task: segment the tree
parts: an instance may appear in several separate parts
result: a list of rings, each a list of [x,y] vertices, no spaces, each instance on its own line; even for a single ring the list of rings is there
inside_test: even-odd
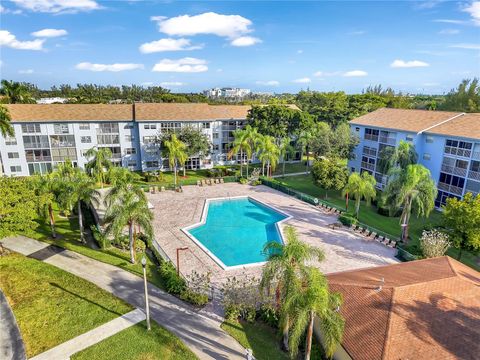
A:
[[[464,79],[459,85],[456,90],[452,89],[446,96],[445,102],[441,107],[442,110],[454,111],[467,112],[480,112],[480,86],[478,77],[473,79]]]
[[[12,104],[19,103],[35,103],[35,100],[32,98],[30,93],[24,83],[17,82],[5,80],[1,80],[1,84],[0,93],[2,95],[6,98],[7,102]]]
[[[383,174],[388,174],[392,169],[396,168],[405,169],[409,165],[416,164],[418,159],[418,155],[415,149],[414,145],[408,142],[401,140],[397,147],[389,146],[385,147],[379,154],[379,167]]]
[[[351,159],[353,155],[355,148],[358,144],[359,140],[358,136],[351,131],[349,124],[345,123],[340,123],[336,128],[331,135],[331,153],[336,157],[343,159]]]
[[[279,160],[280,155],[280,151],[279,147],[275,143],[274,137],[268,136],[263,136],[259,139],[258,148],[258,157],[262,164],[262,175],[265,175],[264,169],[266,164],[267,170],[267,176],[271,176],[275,170]]]
[[[422,253],[425,258],[430,258],[442,256],[445,254],[451,245],[448,234],[434,229],[430,231],[423,231],[420,240],[420,248],[422,249]]]
[[[297,94],[296,102],[302,110],[316,117],[316,121],[325,122],[334,127],[343,122],[350,120],[349,115],[349,109],[348,96],[343,92],[326,92],[324,93],[312,91],[301,91]]]
[[[292,359],[297,357],[299,344],[306,330],[305,360],[310,360],[311,352],[314,320],[317,318],[319,323],[322,337],[322,343],[327,357],[331,358],[342,338],[345,322],[338,310],[343,301],[340,293],[333,293],[329,291],[328,282],[320,270],[314,267],[307,267],[301,277],[295,279],[297,291],[289,292],[285,302],[285,311],[289,313],[291,318],[291,334],[289,340],[289,348]]]
[[[93,177],[97,182],[101,183],[102,189],[105,182],[106,173],[112,165],[111,161],[112,153],[110,149],[105,147],[99,149],[93,147],[86,151],[85,156],[90,159],[86,165],[85,168],[89,175]]]
[[[463,200],[460,200],[454,197],[448,198],[444,207],[443,216],[443,221],[449,232],[454,247],[459,250],[458,259],[460,259],[464,250],[475,251],[480,250],[480,193],[475,196],[471,193],[464,194]]]
[[[78,216],[80,235],[80,241],[84,243],[84,236],[83,215],[81,206],[83,202],[86,204],[93,203],[98,205],[99,201],[100,193],[94,187],[95,184],[83,173],[79,172],[73,182],[74,194],[74,198],[77,205]]]
[[[365,198],[367,205],[370,205],[371,200],[376,198],[376,188],[375,190],[376,182],[375,177],[365,171],[360,174],[356,172],[351,173],[349,177],[346,185],[342,192],[342,196],[353,197],[355,200],[355,215],[358,220],[360,206],[360,202],[362,198]]]
[[[112,200],[107,209],[105,217],[105,222],[107,225],[104,232],[117,238],[123,234],[125,227],[128,227],[129,238],[130,260],[133,265],[135,262],[135,240],[134,233],[136,225],[140,226],[147,237],[151,239],[153,236],[153,231],[151,223],[153,219],[153,215],[149,208],[147,199],[142,189],[138,187],[133,187],[126,191],[122,191]]]
[[[53,171],[52,176],[55,183],[55,194],[60,210],[64,212],[67,216],[72,210],[73,206],[75,203],[75,185],[76,178],[80,176],[81,169],[73,166],[72,162],[68,159],[66,159],[65,162],[57,164],[56,169]]]
[[[249,160],[251,160],[253,156],[253,153],[257,151],[256,150],[259,140],[261,136],[256,128],[254,128],[249,125],[247,125],[244,130],[246,131],[246,138],[252,152],[248,159],[248,153],[247,156],[247,179],[249,175]]]
[[[174,169],[174,181],[175,189],[177,186],[177,169],[179,164],[183,164],[186,162],[187,158],[186,146],[183,142],[178,139],[176,134],[172,134],[170,139],[163,142],[165,147],[162,156],[168,158],[169,166]]]
[[[297,143],[300,145],[301,153],[301,158],[303,162],[303,155],[305,152],[307,157],[306,166],[306,171],[308,171],[309,165],[309,161],[310,151],[312,147],[312,145],[316,137],[315,130],[315,128],[311,128],[309,129],[305,129],[301,131],[297,139]]]
[[[238,129],[233,132],[234,140],[232,144],[231,143],[231,148],[227,155],[228,159],[232,159],[232,157],[240,153],[240,176],[243,177],[243,170],[244,154],[246,155],[248,164],[248,160],[252,155],[253,150],[251,146],[251,142],[249,136],[249,132],[245,129]]]
[[[320,158],[314,162],[312,170],[312,176],[315,184],[325,190],[325,198],[328,199],[328,190],[340,190],[344,188],[347,181],[348,171],[344,164],[342,164],[339,160],[335,159]]]
[[[277,308],[280,312],[280,325],[283,335],[283,340],[282,344],[285,349],[289,349],[289,330],[291,325],[290,316],[290,312],[282,305],[285,299],[289,298],[291,292],[297,291],[297,278],[299,274],[305,271],[306,263],[314,260],[321,261],[326,257],[320,248],[314,247],[303,242],[299,239],[295,228],[288,226],[284,230],[286,241],[285,245],[275,242],[270,242],[265,245],[264,251],[268,257],[267,264],[263,267],[262,278],[260,284],[261,290],[269,292],[275,287],[275,293]]]
[[[312,129],[312,133],[313,137],[310,144],[310,148],[311,152],[313,152],[315,157],[318,158],[322,156],[327,157],[335,156],[332,150],[332,143],[333,133],[331,127],[325,122],[318,122]]]
[[[400,218],[400,223],[402,227],[402,240],[406,243],[408,240],[408,225],[412,211],[415,211],[417,217],[428,217],[434,206],[434,202],[437,195],[437,189],[428,169],[419,164],[411,164],[404,169],[396,168],[390,172],[390,178],[383,194],[383,201],[389,209],[391,214],[399,209],[403,209]]]
[[[52,237],[56,239],[55,223],[55,219],[53,210],[53,206],[57,201],[55,194],[56,194],[57,183],[51,173],[44,175],[38,175],[34,178],[35,184],[35,189],[37,201],[37,208],[39,213],[42,217],[46,218],[48,217],[51,229]]]
[[[282,177],[285,177],[285,172],[286,158],[289,157],[293,157],[295,153],[295,149],[290,143],[290,138],[283,138],[281,142],[279,147],[280,153],[280,155],[282,159]]]
[[[11,124],[11,117],[9,112],[7,108],[3,106],[0,105],[0,134],[4,137],[8,136],[13,137],[14,135],[14,130],[12,125]]]

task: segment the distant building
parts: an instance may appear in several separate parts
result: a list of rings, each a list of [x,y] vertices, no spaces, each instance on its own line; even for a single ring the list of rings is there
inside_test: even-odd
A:
[[[37,104],[50,104],[61,103],[65,103],[69,100],[66,98],[56,97],[52,97],[50,98],[41,98],[38,100],[36,100]]]
[[[251,94],[251,90],[249,89],[235,88],[214,88],[203,91],[204,95],[210,98],[242,98]]]

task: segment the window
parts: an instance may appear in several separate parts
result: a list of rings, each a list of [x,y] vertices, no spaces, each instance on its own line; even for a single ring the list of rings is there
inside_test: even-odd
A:
[[[426,143],[433,143],[434,141],[434,140],[433,136],[429,135],[427,135],[425,139]]]
[[[351,167],[350,171],[353,173],[356,171],[355,167]]]
[[[157,128],[156,124],[144,124],[144,129],[148,129],[155,130]]]
[[[431,160],[431,154],[427,153],[424,153],[423,156],[423,160]]]
[[[71,160],[77,160],[76,149],[74,148],[52,148],[51,152],[53,161],[64,161],[68,159]]]
[[[217,144],[213,144],[213,151],[218,151],[219,149],[219,145]]]
[[[133,124],[126,124],[124,127],[124,129],[133,129],[134,125],[133,127]]]
[[[214,132],[213,135],[213,139],[218,139],[219,137],[219,133],[218,132]]]
[[[156,141],[156,136],[144,136],[143,139],[143,143],[146,144],[154,144]]]
[[[158,161],[146,161],[146,167],[149,168],[158,168]]]
[[[210,122],[203,122],[202,124],[202,128],[205,129],[210,129]]]
[[[368,128],[366,128],[364,137],[366,140],[377,141],[378,141],[379,135],[379,130]]]
[[[444,152],[447,154],[458,155],[456,156],[470,157],[471,155],[471,150],[473,146],[473,144],[469,142],[460,141],[447,139],[446,142]]]
[[[8,135],[5,139],[5,144],[8,145],[17,145],[17,141],[15,137],[9,137]]]
[[[46,148],[50,148],[49,140],[47,135],[32,135],[28,136],[23,136],[23,141],[25,150],[26,149],[35,149]]]
[[[52,135],[51,137],[50,135],[51,146],[52,148],[67,147],[75,147],[75,140],[74,135]]]
[[[127,166],[130,167],[135,167],[137,166],[137,162],[134,160],[130,160],[127,162]]]
[[[13,173],[17,173],[22,171],[21,166],[17,165],[15,166],[10,166],[10,171]]]
[[[125,135],[125,141],[129,142],[134,141],[134,136],[132,135]]]
[[[88,124],[83,124],[83,123],[79,125],[79,129],[82,130],[90,130],[90,124],[86,123]]]
[[[406,137],[406,141],[409,142],[413,142],[414,138],[414,136],[412,135],[407,135]]]
[[[81,143],[91,143],[91,136],[81,136]]]
[[[19,153],[17,152],[9,152],[8,154],[8,158],[11,159],[18,159],[19,157]]]
[[[44,174],[48,173],[52,171],[52,164],[48,162],[49,163],[32,163],[28,164],[29,172],[30,175],[39,174]]]
[[[359,132],[360,130],[360,128],[359,127],[355,127],[355,132]]]
[[[145,149],[145,153],[150,156],[158,155],[159,153],[158,149],[154,147],[150,148]]]
[[[40,128],[40,124],[22,124],[21,126],[23,134],[24,133],[37,133],[41,132]]]
[[[127,155],[136,154],[136,149],[134,148],[125,148],[125,154]]]
[[[111,134],[109,135],[97,135],[97,141],[99,145],[104,144],[119,144],[119,135]]]
[[[57,134],[67,134],[69,133],[69,129],[68,124],[54,124],[54,133]]]
[[[480,172],[480,161],[472,161],[470,166],[470,170],[474,172]]]
[[[179,122],[163,122],[160,124],[162,132],[163,131],[176,131],[181,129],[181,123]]]
[[[27,163],[28,162],[51,161],[52,160],[51,155],[50,149],[37,149],[35,150],[25,150],[25,155]]]
[[[119,132],[119,128],[118,123],[101,123],[99,126],[98,132],[101,133],[106,134],[117,133]]]

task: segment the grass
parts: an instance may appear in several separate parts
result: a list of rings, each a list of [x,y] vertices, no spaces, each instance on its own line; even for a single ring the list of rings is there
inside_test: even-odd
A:
[[[72,360],[101,360],[105,359],[107,354],[109,359],[122,360],[181,360],[198,359],[177,337],[152,321],[151,331],[147,332],[145,322],[141,322],[110,337],[72,356]]]
[[[341,191],[326,191],[315,185],[314,184],[310,175],[301,175],[282,178],[281,183],[296,190],[321,199],[325,199],[325,194],[327,194],[327,201],[341,208],[345,208],[345,200],[341,195]],[[401,234],[401,229],[399,221],[399,217],[389,217],[378,214],[376,206],[368,206],[362,201],[359,214],[359,221],[390,235],[395,238],[399,238]],[[421,250],[419,246],[419,240],[425,227],[433,227],[442,225],[442,216],[441,212],[434,210],[427,219],[423,218],[411,217],[409,228],[410,240],[408,244],[404,246],[406,250],[416,255],[421,255]],[[480,271],[480,266],[476,261],[477,255],[464,251],[460,260],[467,265]],[[454,248],[450,248],[447,254],[457,260],[459,251]],[[349,207],[353,208],[353,201],[350,201]]]
[[[48,264],[14,253],[0,257],[0,286],[5,294],[12,308],[21,332],[26,348],[27,356],[32,357],[113,319],[131,310],[132,307],[93,284]]]

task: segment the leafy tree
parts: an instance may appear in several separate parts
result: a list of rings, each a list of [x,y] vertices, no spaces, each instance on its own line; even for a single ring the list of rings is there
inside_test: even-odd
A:
[[[396,168],[390,172],[390,178],[383,194],[383,201],[389,209],[391,214],[402,208],[400,223],[402,227],[402,240],[406,243],[408,240],[408,226],[412,210],[416,213],[417,217],[428,217],[434,206],[434,202],[437,195],[437,189],[428,169],[419,164],[411,164],[404,169]]]
[[[174,169],[174,182],[175,188],[177,185],[177,169],[179,164],[183,165],[186,161],[188,156],[186,146],[183,142],[178,139],[176,134],[172,134],[170,140],[165,140],[164,143],[165,148],[164,148],[162,156],[168,158],[170,167]]]
[[[279,147],[280,155],[282,159],[282,176],[285,177],[285,172],[286,158],[289,157],[293,157],[295,153],[295,148],[291,145],[290,140],[289,138],[283,138],[281,142]]]
[[[379,168],[383,174],[388,174],[392,169],[397,168],[403,169],[412,164],[416,164],[418,159],[418,155],[415,149],[414,145],[408,142],[401,140],[397,147],[389,146],[385,147],[379,154]]]
[[[258,157],[262,164],[262,175],[265,175],[264,169],[266,164],[267,170],[267,176],[271,176],[275,170],[279,160],[280,156],[280,151],[279,147],[275,143],[274,137],[268,136],[264,136],[259,139],[258,148]]]
[[[326,93],[307,91],[302,91],[297,94],[296,102],[302,110],[303,110],[314,116],[318,122],[325,122],[334,127],[341,123],[349,120],[349,113],[348,96],[343,92],[330,92]]]
[[[50,173],[45,175],[38,175],[34,177],[36,197],[37,201],[37,208],[39,213],[42,217],[46,218],[48,217],[51,229],[52,237],[56,239],[55,223],[55,219],[53,210],[53,206],[57,203],[57,199],[55,195],[57,188],[57,183],[54,177]]]
[[[277,308],[280,312],[280,325],[283,335],[283,347],[289,350],[289,330],[291,326],[290,311],[284,305],[284,301],[290,297],[292,293],[298,291],[297,285],[300,274],[306,272],[306,263],[314,260],[321,261],[326,257],[320,248],[314,247],[303,242],[299,239],[296,231],[292,226],[287,226],[284,230],[287,241],[285,245],[275,242],[270,242],[265,245],[264,251],[268,256],[267,264],[263,267],[262,278],[260,284],[262,290],[270,293],[271,289],[275,289],[275,293]]]
[[[305,360],[309,360],[311,355],[314,321],[317,317],[322,337],[322,343],[327,357],[331,358],[342,339],[345,322],[338,310],[343,301],[340,293],[333,293],[329,291],[328,282],[320,270],[314,267],[307,267],[301,277],[292,280],[297,283],[295,287],[300,290],[289,292],[284,304],[285,312],[290,313],[291,323],[291,334],[289,340],[289,349],[292,358],[296,358],[298,353],[298,348],[304,333],[306,332]]]
[[[7,108],[3,106],[0,105],[0,134],[4,137],[8,136],[13,137],[14,135],[14,130],[12,125],[11,124],[11,117],[9,112]]]
[[[442,256],[445,254],[451,245],[448,234],[434,229],[430,231],[423,231],[420,240],[420,246],[422,250],[422,253],[425,258],[430,258]]]
[[[302,130],[299,134],[297,139],[297,143],[300,145],[301,153],[301,157],[303,161],[303,154],[306,153],[307,160],[306,165],[306,171],[308,171],[309,166],[309,162],[310,152],[316,138],[316,127],[312,127],[314,128],[306,129]]]
[[[367,205],[370,205],[371,200],[376,198],[376,188],[375,190],[376,182],[375,177],[365,171],[360,174],[356,172],[351,173],[348,179],[348,181],[342,192],[342,196],[346,196],[348,201],[349,195],[355,199],[355,215],[358,220],[360,205],[361,198],[365,198]],[[346,207],[348,208],[348,202]]]
[[[325,190],[325,198],[328,199],[328,190],[340,190],[344,188],[347,181],[348,174],[348,170],[346,169],[345,165],[336,159],[320,158],[314,162],[312,170],[312,174],[314,183]]]
[[[34,230],[38,224],[34,221],[37,215],[36,210],[36,195],[30,178],[10,177],[0,177],[0,238],[12,234],[20,232],[28,232]]]
[[[94,178],[97,182],[101,183],[102,189],[106,179],[106,174],[109,169],[112,165],[111,161],[112,153],[110,149],[105,147],[99,148],[93,147],[86,151],[85,156],[90,159],[86,165],[85,168],[88,174]]]
[[[251,161],[254,152],[256,152],[257,146],[261,136],[256,128],[254,128],[249,125],[247,125],[244,130],[245,130],[246,134],[246,138],[251,150],[252,150],[252,154],[250,155],[250,159]],[[247,174],[247,179],[249,175],[249,160],[247,157],[247,170],[246,168]]]
[[[350,127],[347,123],[343,123],[338,125],[331,135],[331,140],[330,140],[333,156],[338,157],[342,159],[352,159],[354,151],[359,142],[359,137],[350,131]]]
[[[467,112],[480,112],[480,86],[478,77],[473,79],[464,79],[459,85],[456,90],[452,89],[446,96],[444,104],[441,107],[442,110],[456,111]]]
[[[246,155],[248,164],[248,158],[251,158],[253,150],[251,146],[251,142],[249,137],[249,133],[247,129],[238,129],[233,132],[234,140],[231,145],[232,147],[228,153],[228,160],[240,153],[240,176],[243,177],[243,170],[244,154]]]
[[[4,96],[8,103],[14,104],[17,103],[35,103],[35,100],[32,98],[30,93],[24,83],[17,82],[5,80],[1,80],[0,94]]]
[[[75,184],[76,178],[82,176],[80,175],[81,169],[79,168],[75,168],[72,163],[68,158],[65,162],[57,164],[56,168],[52,174],[53,179],[51,180],[55,182],[55,195],[59,206],[62,211],[67,215],[72,211],[73,206],[75,202]]]
[[[117,238],[123,235],[125,227],[128,227],[129,235],[130,262],[135,264],[135,238],[134,233],[136,225],[141,227],[145,235],[151,239],[153,236],[153,231],[151,223],[153,219],[153,215],[148,206],[148,202],[145,194],[141,188],[137,187],[133,187],[126,191],[121,191],[112,201],[106,210],[105,221],[106,225],[105,234],[112,235]]]
[[[443,220],[450,233],[450,237],[455,248],[459,249],[458,259],[461,259],[463,250],[474,251],[478,251],[480,247],[480,196],[478,193],[475,197],[471,192],[464,195],[463,200],[460,200],[454,197],[448,198],[443,213]]]

